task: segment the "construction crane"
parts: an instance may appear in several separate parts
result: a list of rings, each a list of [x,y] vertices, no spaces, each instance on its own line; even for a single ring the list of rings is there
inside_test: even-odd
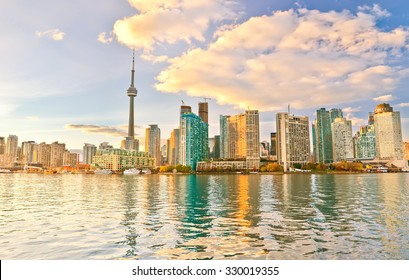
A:
[[[182,101],[181,99],[182,105],[186,105],[185,104],[183,100]]]
[[[207,100],[211,100],[213,98],[209,98],[203,97],[204,100],[207,104]]]

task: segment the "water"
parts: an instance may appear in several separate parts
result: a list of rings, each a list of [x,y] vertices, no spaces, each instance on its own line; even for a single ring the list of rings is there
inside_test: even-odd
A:
[[[409,174],[399,174],[291,175],[162,175],[124,176],[116,175],[70,175],[0,174],[0,259],[409,259]]]

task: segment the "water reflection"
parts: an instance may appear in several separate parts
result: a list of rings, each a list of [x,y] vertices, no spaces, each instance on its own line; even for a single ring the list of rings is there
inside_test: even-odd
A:
[[[105,176],[67,175],[47,177],[36,175],[14,174],[0,177],[0,259],[97,259],[126,258],[149,259],[409,259],[409,176],[405,174],[287,175],[202,175],[194,176],[172,175],[130,176]]]

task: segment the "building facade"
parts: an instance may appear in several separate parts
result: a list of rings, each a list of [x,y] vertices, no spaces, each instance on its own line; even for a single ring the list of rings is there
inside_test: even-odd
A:
[[[392,107],[388,104],[384,103],[378,105],[375,110],[374,115],[374,122],[375,128],[376,142],[377,158],[384,160],[403,160],[403,144],[401,126],[400,112],[394,112]]]
[[[83,163],[86,164],[92,164],[92,159],[95,154],[96,154],[97,148],[95,145],[87,143],[85,143],[83,147]]]
[[[180,162],[179,159],[179,154],[180,134],[180,129],[174,129],[171,133],[168,143],[167,147],[168,151],[167,153],[168,163],[170,165],[175,166]]]
[[[341,117],[337,117],[331,124],[332,138],[333,161],[335,162],[348,161],[352,161],[354,158],[354,153],[352,133],[352,123],[351,121]]]
[[[254,169],[258,169],[260,165],[260,143],[259,120],[259,115],[258,110],[248,110],[243,114],[226,117],[227,123],[227,158],[237,160],[245,160],[248,167]],[[221,138],[221,148],[223,146]],[[223,132],[221,129],[221,137]]]
[[[228,159],[228,118],[231,116],[225,115],[221,115],[219,116],[220,130],[220,158]]]
[[[277,143],[277,159],[279,164],[284,166],[284,170],[287,170],[295,164],[305,165],[310,161],[310,147],[309,122],[308,117],[304,116],[299,117],[286,113],[279,113],[276,115]]]
[[[9,135],[7,138],[5,153],[5,159],[6,163],[10,165],[17,161],[18,151],[18,137],[15,135]]]
[[[149,152],[140,152],[122,149],[106,149],[104,150],[98,150],[92,160],[93,162],[92,166],[95,168],[104,169],[108,169],[117,172],[123,171],[127,169],[134,168],[153,168],[156,166],[155,159],[151,156]]]
[[[313,134],[315,134],[314,156],[317,162],[324,163],[332,163],[333,161],[332,139],[331,122],[332,117],[334,117],[339,114],[339,110],[333,110],[332,115],[324,107],[316,111],[316,119],[313,128]]]
[[[157,166],[161,166],[162,164],[161,141],[161,136],[160,129],[157,124],[155,124],[149,125],[149,128],[146,128],[145,135],[145,152],[149,152],[156,160],[155,161]]]
[[[206,102],[199,102],[198,106],[199,110],[199,116],[202,120],[204,122],[208,124],[208,103]]]
[[[202,121],[200,117],[190,112],[186,112],[181,115],[180,136],[179,160],[182,165],[190,166],[194,171],[196,168],[196,163],[200,161],[206,160],[209,158],[208,139],[208,124]]]
[[[354,139],[354,155],[357,160],[373,160],[376,156],[376,147],[375,128],[373,124],[369,124],[366,126],[361,126],[359,131],[355,134]]]
[[[404,149],[404,159],[409,161],[409,142],[405,142],[403,143]]]

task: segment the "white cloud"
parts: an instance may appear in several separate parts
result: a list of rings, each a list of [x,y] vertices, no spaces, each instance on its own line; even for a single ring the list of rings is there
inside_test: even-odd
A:
[[[98,41],[104,44],[108,44],[112,42],[113,40],[113,38],[110,33],[109,35],[105,32],[101,32],[98,36]]]
[[[399,80],[408,73],[404,68],[388,65],[390,59],[403,53],[409,41],[409,30],[402,27],[389,31],[382,31],[376,27],[377,17],[372,13],[362,11],[355,15],[348,11],[336,12],[322,12],[315,10],[301,9],[297,10],[278,11],[269,16],[254,17],[241,24],[222,26],[215,34],[214,41],[205,48],[194,48],[178,57],[169,59],[169,66],[157,76],[156,90],[172,93],[186,92],[189,96],[204,96],[216,98],[220,104],[231,104],[237,107],[245,108],[249,107],[264,110],[276,110],[289,103],[295,108],[313,108],[319,105],[333,105],[371,99],[394,90]]]
[[[359,112],[361,111],[361,107],[354,108],[352,107],[345,107],[347,108],[343,108],[342,111],[347,114]]]
[[[391,15],[387,10],[380,8],[382,7],[378,4],[374,4],[372,7],[366,6],[368,5],[363,6],[359,6],[358,9],[361,12],[368,12],[374,15],[379,18],[383,18],[390,17]]]
[[[397,105],[400,107],[409,107],[409,103],[401,103]]]
[[[115,34],[118,41],[132,48],[142,49],[146,52],[151,52],[156,45],[165,43],[172,44],[182,41],[190,44],[194,40],[202,42],[205,41],[204,33],[206,32],[210,24],[220,22],[224,20],[235,20],[238,16],[239,4],[234,0],[148,0],[129,0],[129,4],[139,11],[136,15],[119,20],[114,24],[113,33]]]
[[[58,29],[52,29],[44,31],[38,31],[35,33],[39,38],[46,37],[56,41],[60,41],[64,39],[65,33],[66,32],[61,31],[57,28]]]
[[[374,101],[381,102],[386,102],[394,100],[394,99],[393,95],[387,94],[389,95],[384,95],[373,98]]]

